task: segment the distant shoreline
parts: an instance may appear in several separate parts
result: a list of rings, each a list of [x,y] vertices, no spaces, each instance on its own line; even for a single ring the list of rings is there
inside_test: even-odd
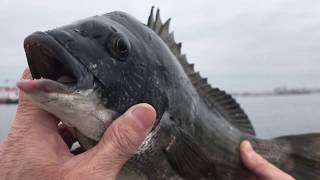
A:
[[[320,94],[320,90],[318,89],[292,89],[286,90],[288,89],[283,90],[275,89],[274,91],[266,92],[248,92],[234,93],[230,93],[235,97],[257,97],[274,96],[292,96],[307,95],[316,94]]]

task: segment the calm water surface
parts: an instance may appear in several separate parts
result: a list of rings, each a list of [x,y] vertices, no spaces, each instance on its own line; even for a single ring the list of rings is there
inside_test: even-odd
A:
[[[249,116],[256,130],[258,136],[266,138],[274,137],[282,135],[295,134],[307,133],[314,132],[320,132],[320,94],[314,94],[310,95],[290,96],[255,97],[245,97],[237,98],[238,101],[245,110]]]
[[[320,95],[303,95],[301,96],[284,96],[262,97],[237,97],[237,100],[249,115],[259,137],[267,138],[290,134],[296,134],[312,132],[320,132]],[[15,112],[17,107],[16,105],[0,105],[0,141],[2,141],[9,131],[13,120],[15,116]]]
[[[0,103],[0,143],[5,138],[9,131],[13,121],[14,120],[17,107],[17,105],[1,105]]]

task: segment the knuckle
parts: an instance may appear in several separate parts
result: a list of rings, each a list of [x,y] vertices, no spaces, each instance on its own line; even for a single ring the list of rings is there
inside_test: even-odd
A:
[[[135,150],[136,148],[136,144],[133,139],[130,132],[127,128],[121,126],[121,124],[116,124],[112,129],[111,127],[109,135],[111,137],[106,139],[110,139],[112,146],[123,156],[131,156]]]

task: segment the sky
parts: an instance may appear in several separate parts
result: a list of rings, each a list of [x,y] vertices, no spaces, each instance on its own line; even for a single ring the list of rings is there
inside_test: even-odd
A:
[[[108,0],[92,0],[88,1],[80,0],[31,0],[0,0],[0,85],[9,80],[8,84],[14,84],[20,77],[21,73],[27,65],[22,43],[25,37],[35,31],[42,31],[65,25],[80,19],[117,10],[126,12],[136,17],[142,22],[146,22],[152,5],[161,9],[162,20],[172,17],[171,30],[175,32],[176,41],[183,43],[182,51],[187,54],[189,62],[195,63],[195,67],[213,86],[230,91],[256,91],[271,90],[276,87],[282,86],[311,88],[320,86],[320,0],[270,0],[266,1],[258,0],[190,0],[186,1],[178,0],[148,0],[132,1],[118,0],[114,1]]]

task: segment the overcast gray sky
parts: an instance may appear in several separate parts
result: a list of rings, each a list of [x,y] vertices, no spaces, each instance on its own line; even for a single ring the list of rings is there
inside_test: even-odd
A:
[[[83,18],[116,10],[124,11],[136,17],[145,23],[152,5],[160,8],[163,21],[172,16],[171,29],[175,31],[176,40],[183,42],[183,51],[191,62],[196,63],[196,69],[200,71],[202,75],[208,77],[210,83],[214,86],[233,91],[254,90],[267,90],[284,85],[291,87],[320,87],[320,1],[316,0],[228,0],[221,1],[215,0],[190,0],[186,1],[154,0],[127,1],[123,0],[92,0],[88,1],[74,0],[52,0],[48,1],[40,0],[0,0],[0,84],[8,78],[12,84],[19,79],[19,77],[26,64],[22,43],[24,38],[29,34],[38,30],[48,30]]]

